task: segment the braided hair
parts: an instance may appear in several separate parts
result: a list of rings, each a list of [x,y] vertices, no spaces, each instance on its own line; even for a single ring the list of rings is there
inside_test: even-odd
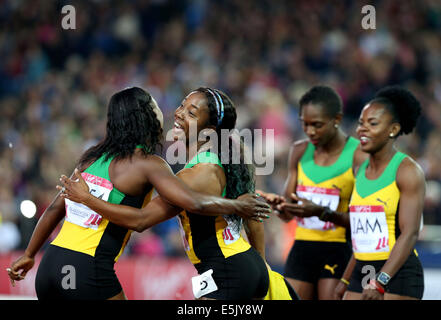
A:
[[[153,97],[143,89],[135,87],[125,89],[114,94],[111,98],[108,105],[106,132],[105,138],[101,142],[85,151],[79,161],[79,166],[95,161],[105,153],[105,161],[114,156],[117,160],[132,156],[138,144],[142,146],[141,151],[144,155],[153,154],[156,150],[158,146],[162,146],[160,142],[162,138],[162,130],[161,125],[154,110],[155,107]]]

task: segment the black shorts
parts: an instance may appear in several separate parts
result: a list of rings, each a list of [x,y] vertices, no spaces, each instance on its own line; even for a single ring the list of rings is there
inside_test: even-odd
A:
[[[200,275],[201,274],[211,269],[213,270],[212,277],[218,288],[217,290],[202,297],[220,300],[238,300],[258,298],[262,298],[267,294],[269,286],[269,279],[268,270],[264,261],[257,251],[253,248],[244,252],[236,254],[227,258],[220,257],[202,261],[202,262],[194,265]]]
[[[36,276],[35,284],[37,296],[39,300],[51,299],[74,300],[103,300],[108,299],[120,293],[122,288],[117,278],[113,267],[114,263],[111,261],[100,261],[89,255],[53,245],[49,245],[44,254],[39,266]]]
[[[386,292],[393,294],[404,296],[413,297],[421,300],[424,292],[424,278],[423,269],[419,259],[413,251],[404,264],[390,281],[388,285],[385,289]],[[371,273],[369,266],[373,266],[375,270],[375,275],[376,277],[387,260],[367,261],[361,261],[357,260],[347,290],[353,292],[362,293],[363,289],[363,285],[368,283],[370,278],[374,277],[373,269]]]
[[[329,242],[296,240],[288,256],[285,267],[284,274],[285,277],[316,284],[320,278],[333,278],[340,279],[342,276],[352,254],[352,250],[348,243]]]

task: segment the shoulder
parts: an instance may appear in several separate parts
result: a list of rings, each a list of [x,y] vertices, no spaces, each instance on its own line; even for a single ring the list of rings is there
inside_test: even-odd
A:
[[[213,175],[218,176],[223,176],[225,177],[224,169],[220,166],[218,164],[210,163],[199,163],[189,168],[185,168],[180,171],[177,175],[180,177],[193,177],[198,176],[213,177]]]
[[[91,164],[92,166],[93,161],[89,161],[89,162],[81,164],[78,165],[77,168],[80,172],[84,172]]]
[[[302,140],[298,140],[293,143],[290,148],[289,162],[291,165],[297,163],[303,155],[308,145],[309,141],[308,139],[304,139]]]
[[[173,172],[169,164],[161,157],[157,155],[145,155],[141,153],[135,153],[132,157],[131,161],[131,165],[135,168],[141,173],[147,174],[151,173],[159,175],[161,173],[166,173],[168,174]]]
[[[408,156],[403,159],[398,168],[396,176],[396,181],[397,185],[400,190],[405,189],[412,189],[414,190],[419,189],[423,189],[425,185],[425,176],[423,171],[421,167],[415,160]]]
[[[190,168],[185,168],[178,172],[177,176],[181,179],[191,188],[196,191],[211,194],[218,195],[222,193],[222,190],[226,183],[226,177],[222,167],[216,164],[210,163],[199,163]]]
[[[305,150],[309,142],[309,140],[307,139],[301,139],[303,140],[298,140],[294,142],[291,146],[292,149],[301,150]]]
[[[369,154],[363,151],[362,151],[360,143],[355,150],[353,156],[353,165],[354,171],[357,171],[360,166],[365,160],[369,158]]]

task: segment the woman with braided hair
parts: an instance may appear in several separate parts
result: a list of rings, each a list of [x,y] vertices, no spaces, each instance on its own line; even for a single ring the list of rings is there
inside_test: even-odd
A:
[[[122,205],[114,205],[90,196],[83,181],[78,176],[80,182],[74,182],[70,179],[64,178],[65,198],[90,206],[104,217],[116,224],[126,228],[141,231],[151,224],[152,220],[163,221],[179,214],[183,243],[188,257],[195,267],[199,275],[192,280],[194,294],[196,298],[229,300],[246,299],[261,299],[267,295],[269,286],[269,273],[264,258],[263,224],[250,219],[245,219],[235,214],[227,215],[214,212],[210,215],[204,216],[196,214],[192,209],[185,208],[176,203],[172,206],[162,197],[155,198],[151,203],[156,205],[155,210],[145,210],[141,212],[133,208],[122,209]],[[229,97],[219,90],[208,88],[198,88],[187,95],[175,112],[175,119],[173,131],[174,139],[185,142],[188,161],[184,168],[177,175],[192,190],[214,196],[220,196],[231,199],[235,199],[245,194],[254,192],[254,176],[253,167],[245,162],[242,142],[230,134],[235,126],[237,116],[235,108]],[[215,143],[211,139],[207,142],[197,139],[203,131],[210,130],[221,138],[223,130],[228,131],[228,143]],[[249,231],[249,244],[241,235],[242,225]],[[222,155],[229,153],[228,159],[223,159]],[[233,160],[234,155],[240,156]]]
[[[36,291],[39,299],[125,299],[124,293],[115,273],[114,265],[122,253],[130,237],[132,230],[143,230],[168,218],[175,208],[170,203],[196,214],[221,215],[233,214],[244,217],[253,217],[256,213],[260,215],[270,211],[267,205],[255,199],[255,195],[245,195],[239,200],[231,200],[220,197],[215,192],[207,193],[205,189],[194,190],[188,187],[189,183],[185,183],[174,175],[168,164],[161,158],[154,154],[162,136],[162,113],[153,98],[141,88],[133,87],[117,92],[111,97],[108,107],[106,136],[100,143],[86,151],[82,156],[74,175],[81,183],[74,183],[70,186],[85,186],[86,190],[77,197],[70,193],[71,189],[66,185],[46,210],[38,222],[24,255],[14,262],[8,272],[12,282],[22,280],[29,269],[33,267],[35,255],[61,220],[65,218],[60,232],[48,247],[41,261],[36,278]],[[74,267],[77,281],[69,286],[63,285],[63,279],[66,275],[65,265]],[[101,214],[100,203],[111,213],[117,211],[122,222],[117,219],[110,221],[107,215]],[[150,201],[154,188],[161,196],[160,201]]]

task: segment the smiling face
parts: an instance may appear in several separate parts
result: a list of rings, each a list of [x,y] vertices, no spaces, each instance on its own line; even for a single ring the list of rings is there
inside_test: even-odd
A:
[[[330,117],[325,111],[323,107],[317,104],[309,103],[302,107],[300,118],[304,132],[308,137],[311,143],[316,147],[326,145],[335,135],[337,131],[335,125],[340,123],[341,117],[340,115],[334,118]]]
[[[190,93],[187,97],[185,97],[180,106],[176,109],[174,117],[175,120],[173,128],[173,134],[174,140],[183,140],[188,142],[190,137],[189,135],[191,126],[195,126],[197,135],[198,136],[200,131],[206,128],[210,128],[215,129],[215,127],[209,125],[209,110],[206,97],[203,93],[194,91]]]
[[[380,103],[373,102],[366,105],[363,109],[361,113],[356,131],[360,140],[362,151],[369,153],[374,153],[383,148],[387,143],[394,142],[391,138],[395,138],[400,131],[400,125],[395,121],[393,121],[393,117],[390,112],[388,112],[384,105]]]

